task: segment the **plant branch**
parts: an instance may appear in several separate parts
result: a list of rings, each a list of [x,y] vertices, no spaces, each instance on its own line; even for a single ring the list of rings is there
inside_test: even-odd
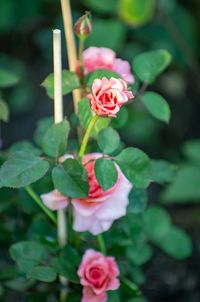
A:
[[[104,239],[102,235],[102,234],[98,235],[96,237],[99,244],[100,249],[103,254],[106,255],[107,251],[106,253],[106,247]]]
[[[26,186],[25,189],[26,191],[29,195],[36,203],[45,213],[50,219],[53,223],[57,225],[57,223],[56,216],[47,208],[46,207],[43,203],[40,198],[37,194],[32,188],[31,186]]]
[[[95,124],[99,117],[98,115],[95,115],[91,120],[88,126],[83,139],[80,149],[79,154],[79,159],[82,160],[82,158],[85,153],[85,152],[89,138],[92,130]]]

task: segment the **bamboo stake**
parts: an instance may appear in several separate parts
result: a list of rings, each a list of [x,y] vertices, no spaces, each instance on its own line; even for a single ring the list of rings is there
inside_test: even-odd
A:
[[[68,58],[69,68],[72,72],[76,70],[77,59],[77,55],[75,41],[73,30],[73,25],[71,9],[70,4],[70,0],[61,0],[61,4],[63,19],[64,24],[65,36],[67,51]],[[73,90],[73,95],[74,109],[76,113],[78,110],[78,103],[81,98],[81,94],[80,89],[75,89],[77,90]]]
[[[54,76],[54,122],[57,123],[61,122],[63,119],[63,109],[62,86],[62,71],[61,48],[61,31],[57,29],[53,30],[53,54]],[[66,214],[64,209],[59,209],[57,212],[57,232],[58,240],[60,247],[63,247],[67,242],[67,231],[66,224],[67,226],[66,218]],[[62,289],[60,293],[60,301],[65,301],[65,300],[67,293],[67,288],[66,290],[67,281],[65,277],[61,276],[59,278],[61,284],[66,287]]]
[[[53,59],[54,65],[54,122],[57,123],[61,122],[63,119],[63,110],[62,89],[62,71],[61,50],[61,31],[57,29],[53,30],[53,55],[54,61]],[[60,246],[64,246],[65,245],[67,241],[66,226],[66,217],[65,212],[63,209],[59,209],[58,212],[58,220],[57,218],[58,224],[57,230],[58,232],[58,239]]]

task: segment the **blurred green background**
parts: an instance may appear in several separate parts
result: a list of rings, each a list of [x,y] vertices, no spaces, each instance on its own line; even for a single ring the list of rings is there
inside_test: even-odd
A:
[[[149,190],[150,202],[160,204],[170,211],[173,222],[179,225],[189,233],[193,242],[193,254],[191,258],[181,263],[176,262],[157,249],[153,259],[143,268],[146,280],[142,286],[143,291],[149,300],[155,302],[200,302],[200,238],[199,234],[200,224],[200,128],[199,124],[200,106],[200,69],[199,65],[200,17],[200,2],[196,0],[102,0],[72,0],[73,17],[75,21],[86,10],[91,10],[93,19],[94,31],[88,40],[87,45],[110,47],[115,51],[119,57],[132,61],[135,55],[141,52],[161,48],[169,50],[173,58],[172,64],[151,89],[160,93],[167,99],[172,111],[172,116],[169,126],[156,120],[138,104],[128,105],[124,125],[120,129],[120,133],[124,142],[128,145],[139,146],[152,157],[157,159],[162,158],[170,161],[178,166],[178,171],[174,182],[165,188],[155,185]],[[63,29],[60,6],[59,1],[51,0],[0,0],[0,99],[6,103],[10,110],[9,122],[1,122],[0,127],[1,148],[6,149],[12,144],[19,140],[31,139],[38,119],[52,114],[53,107],[52,102],[47,96],[44,89],[40,86],[45,77],[52,71],[52,29],[57,28]],[[9,72],[12,77],[11,86],[2,84],[1,70]],[[68,95],[65,99],[65,114],[70,117],[73,111],[71,99]],[[67,67],[65,43],[63,34],[63,67]],[[4,207],[0,205],[0,213],[4,211]]]

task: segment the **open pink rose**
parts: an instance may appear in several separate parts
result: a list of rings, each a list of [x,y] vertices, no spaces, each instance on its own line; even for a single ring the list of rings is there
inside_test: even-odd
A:
[[[83,159],[83,163],[88,174],[89,183],[90,187],[88,198],[80,199],[72,199],[74,220],[73,225],[74,230],[81,232],[88,231],[94,235],[96,235],[108,230],[116,219],[118,219],[126,214],[126,210],[128,203],[128,196],[130,191],[132,187],[131,183],[127,180],[118,167],[117,166],[118,174],[118,178],[116,183],[113,187],[106,191],[103,191],[96,179],[94,170],[95,160],[103,155],[99,153],[87,154]]]
[[[114,258],[112,257],[107,257],[100,253],[90,249],[86,251],[78,270],[78,274],[80,278],[80,283],[84,286],[83,293],[83,297],[81,302],[107,302],[107,296],[106,291],[111,290],[115,290],[120,286],[118,277],[119,275],[119,270]]]
[[[86,74],[87,74],[97,69],[108,69],[117,72],[123,79],[129,83],[134,83],[134,78],[131,72],[131,68],[129,62],[121,59],[116,58],[116,54],[115,53],[112,49],[100,47],[89,47],[88,49],[84,50],[83,55],[84,70]]]
[[[133,98],[133,96],[132,92],[127,90],[127,85],[125,81],[121,79],[111,78],[110,80],[105,77],[104,76],[101,80],[99,79],[95,79],[92,86],[92,94],[89,94],[88,97],[90,99],[91,103],[91,107],[92,109],[97,115],[102,116],[116,117],[117,112],[119,111],[122,105],[123,105],[131,99]]]
[[[118,219],[126,214],[126,210],[128,203],[128,196],[130,191],[132,187],[131,183],[127,180],[118,167],[117,166],[118,174],[118,178],[116,183],[113,187],[106,191],[103,191],[96,179],[94,170],[95,160],[103,155],[99,153],[94,153],[86,155],[83,159],[83,163],[88,174],[88,178],[90,187],[88,198],[76,199],[72,199],[71,201],[73,208],[73,230],[80,232],[88,231],[94,235],[96,235],[108,230],[116,219]],[[68,203],[67,197],[63,196],[56,190],[49,193],[41,195],[41,198],[47,207],[54,210],[67,207]]]

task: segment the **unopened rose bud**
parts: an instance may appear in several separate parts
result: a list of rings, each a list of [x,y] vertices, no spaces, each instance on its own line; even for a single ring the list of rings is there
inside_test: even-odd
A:
[[[92,26],[90,13],[88,11],[86,14],[79,18],[76,22],[74,26],[74,31],[78,36],[80,38],[87,38],[91,32],[92,30]]]

